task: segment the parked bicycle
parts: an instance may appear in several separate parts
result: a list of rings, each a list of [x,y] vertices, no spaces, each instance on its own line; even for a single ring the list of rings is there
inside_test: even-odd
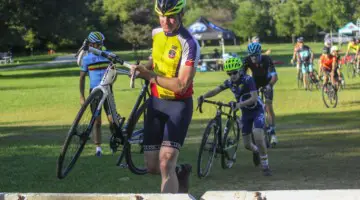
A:
[[[121,165],[128,167],[132,173],[141,175],[147,173],[144,162],[143,153],[143,123],[146,117],[146,110],[147,98],[149,94],[148,89],[148,82],[145,82],[126,123],[124,118],[117,113],[116,106],[113,95],[111,95],[110,87],[116,80],[117,73],[129,75],[129,71],[115,67],[117,63],[130,69],[130,64],[122,60],[114,54],[96,49],[88,46],[86,40],[81,49],[81,53],[88,51],[107,58],[111,61],[105,73],[99,86],[95,87],[87,98],[85,102],[81,107],[68,133],[57,162],[57,176],[60,180],[67,176],[74,166],[81,154],[85,145],[89,139],[96,118],[101,114],[100,109],[102,108],[105,101],[109,102],[109,107],[113,120],[113,125],[115,129],[110,139],[110,147],[115,154],[120,148],[121,152],[116,164],[120,165],[125,156],[126,165]],[[134,76],[131,76],[130,87],[134,87]]]
[[[197,109],[202,113],[202,104],[203,102],[216,105],[217,109],[215,117],[209,121],[203,135],[199,150],[197,164],[197,174],[199,178],[205,177],[209,175],[212,165],[214,157],[218,154],[222,155],[221,156],[221,164],[223,169],[227,169],[232,167],[236,160],[236,153],[238,148],[240,137],[240,122],[237,120],[236,111],[231,108],[229,104],[225,104],[221,102],[210,101],[205,99],[204,101],[199,104]],[[224,130],[222,127],[222,116],[228,117],[225,123]],[[228,112],[224,112],[223,110],[224,106],[230,108]]]

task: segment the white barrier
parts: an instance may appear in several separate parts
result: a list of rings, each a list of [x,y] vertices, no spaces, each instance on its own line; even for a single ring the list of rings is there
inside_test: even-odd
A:
[[[288,190],[266,191],[260,191],[256,192],[254,191],[209,191],[204,194],[201,198],[201,200],[220,200],[218,199],[225,200],[360,200],[360,190],[356,189],[351,190]]]
[[[6,193],[1,196],[0,192],[0,200],[166,200],[170,199],[173,200],[195,200],[195,198],[188,194],[156,194],[158,193],[150,194],[115,194],[87,193],[89,194],[83,193],[26,193]]]

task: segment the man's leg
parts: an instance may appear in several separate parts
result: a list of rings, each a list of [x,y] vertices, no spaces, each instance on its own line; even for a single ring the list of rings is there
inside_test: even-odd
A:
[[[268,157],[265,139],[264,134],[264,130],[263,128],[265,124],[264,125],[265,117],[263,111],[258,111],[254,120],[254,127],[253,131],[254,139],[256,144],[259,149],[260,158],[263,172],[264,177],[265,176],[272,176],[271,171],[269,166]]]
[[[274,89],[270,90],[272,91],[266,91],[265,94],[265,106],[266,116],[269,128],[268,130],[271,136],[271,145],[274,146],[278,143],[275,130],[275,115],[273,107],[273,101]]]
[[[101,143],[101,113],[100,116],[97,117],[94,123],[94,127],[93,131],[94,137],[94,142],[96,146],[96,154],[94,155],[99,156],[103,155],[102,154]]]
[[[243,141],[245,149],[249,150],[253,152],[253,162],[255,166],[258,166],[260,163],[260,159],[258,147],[254,143],[252,132],[253,122],[254,122],[251,116],[247,116],[243,115],[241,119],[242,123],[242,133]]]
[[[160,174],[160,170],[159,155],[159,150],[154,150],[152,151],[145,151],[144,154],[145,164],[147,168],[147,173],[155,175]]]
[[[179,189],[179,184],[177,176],[175,169],[176,169],[176,165],[179,153],[178,149],[172,147],[162,146],[160,150],[159,158],[160,166],[161,178],[162,176],[161,191],[163,193],[177,193]]]

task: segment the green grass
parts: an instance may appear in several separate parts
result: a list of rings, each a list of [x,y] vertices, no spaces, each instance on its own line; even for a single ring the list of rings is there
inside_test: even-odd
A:
[[[180,162],[190,162],[194,168],[191,178],[191,186],[190,193],[198,197],[208,190],[261,190],[284,189],[354,189],[360,187],[358,176],[360,161],[359,133],[360,99],[360,78],[347,80],[348,88],[339,93],[339,103],[336,109],[325,109],[319,91],[308,92],[297,89],[295,78],[295,68],[286,66],[278,68],[279,80],[275,89],[274,105],[277,117],[277,130],[280,142],[278,148],[269,150],[270,164],[274,172],[274,177],[263,177],[258,169],[253,167],[251,153],[245,150],[241,142],[236,164],[232,169],[222,170],[219,158],[215,160],[210,176],[205,179],[197,179],[196,174],[196,163],[199,144],[206,123],[215,113],[215,106],[204,105],[205,113],[201,114],[194,110],[193,118],[185,144],[181,151]],[[94,146],[90,141],[74,169],[64,180],[58,180],[55,175],[56,161],[67,132],[80,106],[79,102],[78,75],[78,67],[69,65],[65,67],[18,71],[0,72],[1,113],[0,118],[0,192],[82,192],[87,193],[98,192],[102,193],[151,192],[159,192],[160,177],[151,175],[137,176],[115,166],[118,155],[112,155],[108,147],[109,130],[107,123],[104,119],[103,135],[105,155],[100,158],[93,156]],[[128,89],[128,76],[119,76],[115,84],[114,89],[118,111],[127,117],[141,86],[137,82],[137,89]],[[194,88],[196,97],[217,86],[226,78],[226,74],[221,72],[196,73]],[[274,57],[282,55],[287,56],[291,53],[292,45],[269,45],[264,47],[273,49]],[[233,98],[228,90],[213,99],[228,101]],[[316,44],[316,49],[321,49],[321,45]]]

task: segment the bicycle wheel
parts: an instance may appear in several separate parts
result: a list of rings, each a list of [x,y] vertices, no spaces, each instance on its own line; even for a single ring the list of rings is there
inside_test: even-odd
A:
[[[318,75],[317,69],[316,71],[314,68],[313,73],[314,80],[313,78],[313,84],[314,84],[316,89],[319,90],[321,87],[320,80],[317,79]]]
[[[197,174],[199,178],[206,177],[210,172],[210,168],[211,170],[213,160],[215,156],[218,144],[218,138],[217,134],[218,128],[219,127],[216,120],[212,118],[208,124],[203,134],[202,141],[199,150],[197,164]]]
[[[124,152],[127,164],[130,171],[135,174],[139,175],[143,175],[147,173],[147,169],[145,165],[144,156],[143,140],[144,134],[143,136],[144,130],[144,123],[146,115],[147,102],[146,102],[140,106],[136,112],[133,118],[129,123],[127,127],[126,133],[127,133],[126,141],[124,145]]]
[[[97,116],[100,114],[98,113],[94,113],[95,109],[98,106],[103,95],[103,92],[100,90],[96,90],[91,93],[82,106],[79,111],[69,131],[65,141],[61,152],[58,158],[57,167],[57,177],[60,179],[64,178],[71,170],[75,164],[80,155],[83,150],[86,143],[89,140],[93,125]]]
[[[222,144],[223,150],[221,160],[222,168],[224,169],[231,168],[236,160],[236,152],[238,148],[240,137],[240,127],[237,121],[232,119],[228,119],[226,122],[224,133],[223,146]]]
[[[338,98],[336,89],[329,83],[328,83],[324,85],[322,91],[322,98],[324,103],[327,108],[335,108],[337,106]]]

